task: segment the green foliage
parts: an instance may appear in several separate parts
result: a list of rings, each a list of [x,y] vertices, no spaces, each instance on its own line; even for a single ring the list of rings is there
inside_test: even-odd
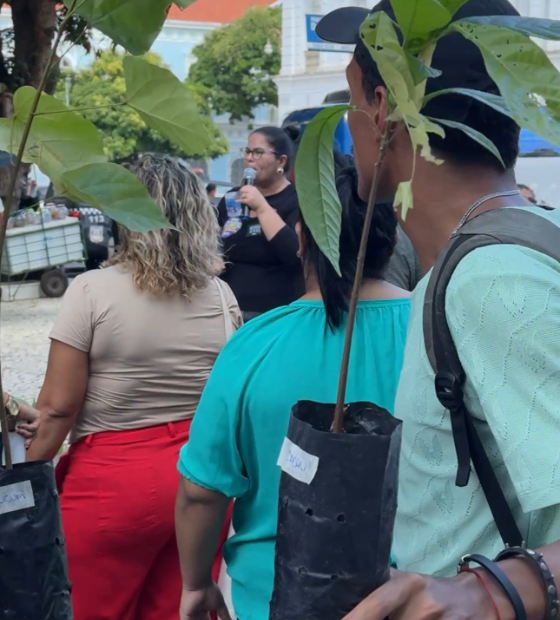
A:
[[[177,0],[175,3],[177,6],[183,9],[184,9],[191,5],[196,0]]]
[[[32,125],[24,156],[26,162],[36,164],[53,182],[59,190],[63,190],[62,175],[66,170],[71,170],[89,163],[97,163],[106,161],[100,136],[93,125],[78,114],[70,111],[54,97],[44,94],[40,98],[37,114]],[[14,97],[14,117],[7,119],[0,119],[0,149],[16,154],[19,148],[24,127],[29,115],[36,91],[33,87],[26,86],[17,90]]]
[[[169,4],[169,0],[78,0],[74,11],[92,26],[111,38],[116,44],[120,45],[130,53],[136,55],[140,55],[148,52],[162,28],[166,18]],[[65,6],[69,8],[74,4],[74,0],[64,0]]]
[[[468,23],[478,25],[486,25],[502,27],[512,30],[530,37],[535,37],[548,40],[560,41],[560,22],[548,19],[532,18],[517,16],[509,16],[501,15],[499,16],[489,16],[471,17],[461,20],[462,23]]]
[[[90,204],[102,210],[110,217],[134,231],[143,232],[157,228],[173,228],[164,217],[144,186],[132,173],[122,166],[112,163],[91,164],[64,173],[63,182],[73,195],[78,197],[82,201]]]
[[[128,56],[124,60],[127,102],[151,128],[156,129],[190,156],[203,152],[211,146],[212,139],[206,127],[201,123],[197,106],[187,86],[179,81],[169,70],[152,64],[143,59]]]
[[[141,152],[154,152],[186,158],[189,154],[158,131],[149,127],[135,110],[124,104],[126,100],[126,84],[123,63],[124,55],[114,51],[104,51],[94,62],[92,66],[77,73],[68,74],[72,80],[70,102],[73,107],[79,109],[86,108],[81,113],[95,125],[102,134],[105,152],[110,160],[121,161]],[[214,158],[229,152],[228,144],[218,128],[209,116],[203,116],[197,126],[205,128],[212,138],[208,147],[198,152],[190,152],[197,158]],[[154,65],[162,66],[161,59],[155,53],[150,53],[144,57]],[[64,85],[61,81],[57,93],[59,99],[65,98]]]
[[[295,176],[298,199],[304,220],[311,231],[318,246],[331,263],[340,276],[339,247],[342,209],[336,186],[334,175],[334,159],[333,142],[336,129],[341,119],[353,107],[346,105],[337,105],[325,109],[315,116],[308,125],[302,137],[296,161]],[[309,153],[315,153],[314,157],[309,157]]]
[[[278,101],[277,87],[272,78],[279,73],[281,65],[280,47],[281,39],[281,8],[252,7],[235,23],[224,26],[207,35],[203,43],[193,49],[193,53],[197,60],[191,67],[188,81],[206,103],[207,107],[219,115],[228,114],[231,121],[240,120],[245,117],[254,118],[254,110],[261,104],[277,105]],[[265,48],[269,40],[272,46],[272,54],[265,54]]]

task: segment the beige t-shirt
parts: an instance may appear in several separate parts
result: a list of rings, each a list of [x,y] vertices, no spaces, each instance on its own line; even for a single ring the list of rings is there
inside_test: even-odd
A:
[[[240,311],[231,289],[215,277],[204,291],[194,294],[190,301],[181,296],[156,299],[136,288],[130,273],[115,266],[82,274],[74,280],[66,293],[50,338],[89,353],[90,364],[88,385],[84,403],[71,436],[72,443],[89,434],[105,431],[128,430],[185,420],[193,416],[214,363],[226,341],[226,325],[219,289],[220,285],[235,331],[242,323]]]

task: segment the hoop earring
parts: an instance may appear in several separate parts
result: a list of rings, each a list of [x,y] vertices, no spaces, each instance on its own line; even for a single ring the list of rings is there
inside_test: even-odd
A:
[[[277,170],[277,174],[279,175],[283,175],[285,171],[283,167],[279,167]]]

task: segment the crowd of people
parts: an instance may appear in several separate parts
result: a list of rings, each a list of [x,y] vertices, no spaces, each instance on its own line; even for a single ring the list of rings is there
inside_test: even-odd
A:
[[[388,117],[388,94],[381,75],[358,33],[369,10],[339,9],[323,18],[316,30],[323,40],[357,46],[346,74],[356,112],[349,114],[356,158],[335,154],[337,186],[341,204],[340,276],[321,251],[300,212],[295,186],[288,180],[294,156],[294,132],[268,126],[253,132],[244,151],[245,164],[256,171],[255,182],[226,194],[216,210],[193,170],[169,157],[143,156],[131,168],[175,228],[138,234],[120,228],[119,250],[104,268],[76,277],[66,294],[52,334],[47,374],[35,409],[15,405],[12,416],[28,443],[27,460],[54,459],[69,434],[71,447],[56,466],[76,620],[203,620],[216,611],[223,620],[266,620],[272,593],[280,470],[277,462],[293,405],[300,400],[335,402],[350,298],[367,203]],[[483,214],[498,213],[505,227],[520,209],[540,215],[560,245],[560,211],[540,208],[529,188],[517,186],[513,169],[518,153],[519,127],[507,116],[477,100],[450,94],[430,100],[425,115],[468,125],[494,143],[505,165],[458,129],[447,129],[445,138],[430,133],[431,148],[445,162],[438,167],[413,153],[407,130],[394,122],[369,236],[354,332],[347,401],[371,401],[403,420],[399,499],[393,546],[396,567],[389,581],[351,611],[345,620],[540,620],[560,617],[557,576],[560,570],[560,262],[525,243],[488,244],[465,255],[451,274],[445,297],[445,316],[464,376],[457,409],[441,400],[426,337],[431,272],[452,236]],[[476,471],[457,486],[458,426],[475,429],[513,521],[524,540],[504,553],[502,534]],[[493,94],[497,90],[476,47],[456,34],[440,40],[432,63],[443,75],[428,82],[427,93],[447,88],[476,88]],[[455,17],[518,14],[507,0],[468,0]],[[408,179],[415,156],[414,208],[403,221],[392,203],[398,184]],[[382,0],[373,8],[393,15],[390,0]]]

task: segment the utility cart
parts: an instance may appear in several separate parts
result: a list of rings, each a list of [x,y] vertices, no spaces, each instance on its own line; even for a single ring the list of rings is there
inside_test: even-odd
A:
[[[11,228],[7,231],[1,272],[3,276],[14,277],[26,277],[31,274],[39,278],[41,291],[48,297],[61,297],[65,292],[68,286],[68,278],[63,268],[66,263],[84,262],[86,258],[85,254],[80,222],[77,218],[69,217],[44,223]]]

